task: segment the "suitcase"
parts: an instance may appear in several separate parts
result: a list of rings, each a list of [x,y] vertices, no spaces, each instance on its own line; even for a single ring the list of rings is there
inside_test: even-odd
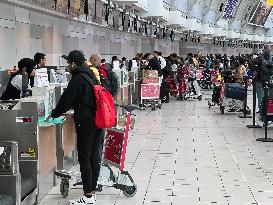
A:
[[[245,89],[241,84],[235,83],[229,83],[225,85],[224,96],[227,98],[229,98],[243,101],[245,97]]]
[[[273,122],[273,101],[272,99],[268,99],[267,102],[267,120]],[[261,113],[260,113],[262,121],[264,122],[264,101],[265,103],[264,99],[263,102],[261,106]]]
[[[219,104],[220,100],[221,88],[221,86],[216,86],[213,88],[212,101],[213,102],[217,104]]]

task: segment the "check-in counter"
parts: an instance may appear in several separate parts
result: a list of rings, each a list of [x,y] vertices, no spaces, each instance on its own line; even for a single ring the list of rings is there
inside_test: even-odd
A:
[[[47,92],[52,88],[41,88],[38,93],[37,90],[33,92],[36,96],[22,99],[17,101],[3,102],[0,101],[0,118],[6,120],[1,120],[0,127],[1,132],[0,137],[0,141],[13,141],[18,143],[18,157],[20,172],[22,176],[22,187],[24,186],[23,181],[24,179],[27,183],[27,192],[20,194],[20,196],[25,197],[29,194],[29,190],[31,190],[32,195],[19,205],[25,204],[28,205],[34,204],[35,201],[40,202],[45,195],[49,192],[56,183],[56,178],[54,173],[60,163],[64,169],[66,164],[66,156],[71,156],[72,151],[75,151],[76,145],[75,128],[72,113],[63,118],[53,120],[45,123],[45,117],[49,115],[56,104],[54,92]],[[68,168],[72,167],[75,162],[75,154],[67,161],[72,161],[71,165]],[[1,182],[8,182],[5,180],[0,180],[0,188],[2,186]],[[61,135],[57,135],[59,131]]]
[[[51,171],[55,169],[57,162],[56,151],[55,146],[56,148],[56,125],[51,125],[47,126],[39,126],[39,128],[38,133],[39,131],[38,140],[39,157],[38,166],[38,171],[40,176],[47,176]]]

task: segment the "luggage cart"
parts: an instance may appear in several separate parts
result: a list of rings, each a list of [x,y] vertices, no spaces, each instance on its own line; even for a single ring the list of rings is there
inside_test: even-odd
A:
[[[98,181],[97,191],[102,191],[106,187],[112,187],[121,190],[126,197],[132,197],[136,194],[137,190],[137,186],[128,171],[124,171],[125,159],[127,148],[127,143],[129,135],[129,130],[133,128],[134,122],[134,118],[132,112],[133,111],[140,108],[131,105],[125,106],[118,105],[123,108],[127,111],[125,120],[124,127],[111,128],[107,130],[106,137],[104,143],[104,147],[102,164],[100,174]],[[55,171],[55,175],[61,178],[60,191],[64,199],[68,196],[70,184],[70,180],[74,181],[73,187],[78,185],[82,185],[81,175],[80,170],[80,166],[78,165],[74,167],[69,171],[61,170]],[[116,168],[117,170],[113,169]]]
[[[209,109],[210,108],[217,105],[220,107],[221,114],[224,114],[226,108],[230,108],[226,111],[231,112],[244,112],[244,100],[240,100],[231,98],[227,98],[225,95],[225,86],[226,84],[222,81],[220,85],[218,85],[218,89],[220,89],[220,92],[218,97],[206,98],[206,99],[208,102]],[[247,107],[246,111],[248,115],[251,112],[249,108]],[[217,89],[216,87],[213,89]]]
[[[154,70],[145,70],[147,71],[143,71],[143,77],[141,86],[141,90],[140,103],[141,107],[151,107],[153,111],[154,110],[157,108],[161,109],[160,91],[160,87],[161,81],[159,77],[158,76],[158,72]]]

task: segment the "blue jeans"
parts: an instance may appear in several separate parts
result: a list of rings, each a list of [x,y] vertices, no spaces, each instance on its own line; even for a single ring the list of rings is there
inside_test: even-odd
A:
[[[264,95],[264,89],[263,85],[261,81],[257,81],[256,84],[256,90],[258,101],[258,107],[261,112],[261,106],[263,101]]]

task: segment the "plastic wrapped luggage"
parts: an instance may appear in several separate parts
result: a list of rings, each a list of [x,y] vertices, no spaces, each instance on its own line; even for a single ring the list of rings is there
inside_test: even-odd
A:
[[[245,89],[241,84],[235,83],[229,83],[225,85],[224,95],[226,98],[230,98],[238,100],[244,100],[245,94]]]
[[[220,100],[221,88],[221,86],[216,86],[213,88],[212,101],[213,102],[219,104]]]

